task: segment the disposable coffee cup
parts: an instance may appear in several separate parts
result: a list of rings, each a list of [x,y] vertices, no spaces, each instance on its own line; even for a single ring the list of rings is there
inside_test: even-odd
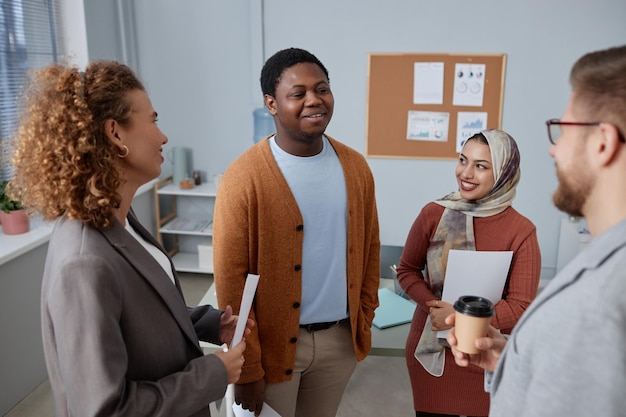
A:
[[[454,303],[455,315],[455,334],[457,341],[457,349],[464,353],[473,354],[480,352],[475,345],[475,339],[487,336],[490,320],[494,313],[494,308],[492,302],[487,298],[476,296],[467,295],[461,297]]]

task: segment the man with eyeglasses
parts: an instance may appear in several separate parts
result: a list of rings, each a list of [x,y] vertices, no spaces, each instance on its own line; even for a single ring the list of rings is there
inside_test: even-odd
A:
[[[486,388],[491,394],[490,416],[526,416],[530,417],[579,416],[626,416],[626,144],[623,136],[626,131],[626,45],[585,54],[575,63],[570,74],[572,94],[562,119],[547,120],[550,154],[554,158],[559,185],[553,197],[555,206],[570,215],[585,217],[593,241],[555,277],[528,308],[508,340],[491,327],[488,336],[475,341],[481,353],[468,355],[457,350],[454,329],[447,337],[459,366],[478,365],[486,370]],[[452,325],[455,317],[449,316],[447,322]]]

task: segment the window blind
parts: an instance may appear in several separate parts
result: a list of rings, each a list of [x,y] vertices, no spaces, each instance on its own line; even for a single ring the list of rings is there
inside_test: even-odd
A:
[[[61,0],[0,0],[0,181],[9,179],[11,172],[8,156],[9,145],[17,124],[17,112],[19,95],[22,90],[27,72],[31,69],[40,68],[63,59],[62,47],[63,43],[61,25]]]

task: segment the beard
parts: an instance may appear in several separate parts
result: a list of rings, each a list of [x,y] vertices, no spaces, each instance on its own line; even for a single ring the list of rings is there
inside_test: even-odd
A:
[[[591,191],[593,180],[589,176],[585,177],[576,172],[572,175],[567,175],[560,171],[557,166],[557,177],[559,182],[559,186],[553,195],[553,203],[558,209],[572,216],[579,217],[584,217],[583,208],[587,198]]]

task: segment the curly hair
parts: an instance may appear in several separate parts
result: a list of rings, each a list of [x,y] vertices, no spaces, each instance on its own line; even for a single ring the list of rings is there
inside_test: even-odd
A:
[[[12,145],[11,161],[15,169],[9,185],[11,194],[19,198],[30,213],[37,212],[46,220],[53,220],[64,215],[72,219],[78,219],[96,228],[106,228],[112,226],[114,210],[120,207],[121,197],[117,191],[123,180],[119,173],[119,160],[117,148],[105,137],[104,126],[105,120],[112,119],[126,127],[130,121],[131,106],[127,93],[137,89],[145,91],[144,87],[129,67],[115,61],[99,61],[90,63],[83,74],[77,68],[55,64],[33,72],[22,98],[18,129]]]
[[[305,50],[297,48],[289,48],[277,52],[266,61],[261,71],[260,82],[263,94],[273,96],[275,95],[276,87],[279,82],[283,72],[288,68],[300,63],[312,63],[318,65],[322,70],[329,81],[329,76],[328,71],[318,58],[309,52]]]

